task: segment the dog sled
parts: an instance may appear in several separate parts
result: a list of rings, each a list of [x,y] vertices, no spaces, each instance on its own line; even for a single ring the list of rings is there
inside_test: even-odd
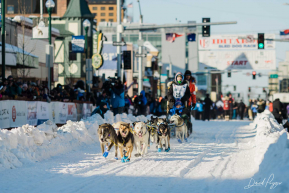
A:
[[[171,110],[172,108],[170,108],[169,101],[167,101],[167,111],[166,116],[168,121],[169,120],[169,116],[174,116],[172,115],[176,114],[183,118],[182,114],[179,113],[179,111],[174,112],[176,113],[171,113]],[[188,137],[192,132],[192,124],[190,120],[191,114],[190,112],[187,118],[187,122],[186,120],[185,123],[188,129]],[[171,132],[171,136],[176,137],[176,127],[180,127],[178,126],[174,123],[170,123],[168,124]],[[187,109],[188,108],[187,106],[187,102],[185,102],[184,107],[185,108]],[[177,108],[176,107],[176,104],[175,104],[173,108]]]

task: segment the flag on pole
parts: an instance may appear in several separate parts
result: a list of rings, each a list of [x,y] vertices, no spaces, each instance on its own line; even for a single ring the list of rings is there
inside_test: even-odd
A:
[[[131,3],[127,5],[127,8],[133,8],[133,3]]]
[[[177,37],[179,37],[184,36],[176,33],[166,33],[166,41],[168,41],[172,43],[173,42],[174,42]]]
[[[189,42],[196,41],[196,34],[194,33],[189,33],[187,36],[187,38]]]
[[[283,31],[280,31],[280,38],[283,39],[289,39],[289,29],[287,29]]]

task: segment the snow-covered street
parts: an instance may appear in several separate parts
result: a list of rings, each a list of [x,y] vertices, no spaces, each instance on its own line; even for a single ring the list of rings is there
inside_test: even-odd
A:
[[[5,170],[0,172],[0,192],[38,192],[45,192],[50,193],[59,192],[63,193],[68,192],[219,192],[288,192],[289,175],[288,169],[268,167],[268,163],[274,162],[273,165],[278,165],[277,160],[288,163],[289,159],[283,155],[284,149],[289,153],[285,146],[279,154],[276,149],[280,149],[282,145],[286,146],[287,134],[283,133],[275,145],[279,145],[268,149],[269,141],[266,147],[260,148],[255,144],[264,142],[256,139],[257,127],[246,121],[233,121],[229,122],[221,121],[194,121],[194,133],[187,143],[179,144],[175,138],[171,140],[171,151],[158,153],[154,145],[150,149],[147,155],[141,158],[132,157],[131,162],[127,163],[122,163],[113,159],[114,147],[106,160],[102,156],[98,142],[81,146],[71,152],[60,155],[35,163],[27,163],[19,168]],[[252,178],[257,182],[262,182],[265,177],[265,184],[258,186],[250,186],[249,182]],[[270,150],[276,153],[275,158],[267,157],[265,152]],[[270,174],[274,174],[274,179],[268,182]],[[272,188],[273,182],[281,183]]]

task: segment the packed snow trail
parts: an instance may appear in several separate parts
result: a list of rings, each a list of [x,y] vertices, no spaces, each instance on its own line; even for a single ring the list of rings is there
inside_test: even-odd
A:
[[[187,143],[179,144],[176,139],[172,139],[170,152],[164,152],[158,153],[153,145],[146,156],[141,158],[132,157],[131,162],[127,163],[122,163],[113,159],[113,149],[106,160],[102,157],[100,148],[98,144],[84,146],[72,152],[50,158],[50,159],[37,163],[28,164],[23,167],[1,172],[0,181],[0,192],[27,192],[32,193],[45,192],[50,193],[59,192],[63,193],[68,192],[158,192],[234,192],[253,192],[254,189],[243,190],[249,182],[249,178],[253,176],[258,170],[258,165],[254,164],[254,160],[255,152],[252,144],[256,133],[256,129],[248,126],[249,122],[243,121],[234,121],[230,122],[218,121],[203,122],[201,121],[194,121],[194,133],[189,139]]]

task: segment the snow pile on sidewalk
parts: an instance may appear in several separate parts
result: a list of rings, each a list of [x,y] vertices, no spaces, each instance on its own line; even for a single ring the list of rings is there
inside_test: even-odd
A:
[[[264,157],[263,156],[267,150],[270,144],[276,143],[279,138],[285,131],[282,125],[278,124],[278,123],[270,111],[266,110],[262,113],[257,115],[257,116],[254,121],[251,125],[252,126],[256,129],[256,135],[255,139],[256,145],[256,155],[260,155],[261,156],[256,156],[255,160],[258,165],[260,164]]]
[[[98,143],[97,130],[100,124],[107,123],[113,123],[117,121],[131,122],[138,121],[147,121],[146,117],[142,116],[135,117],[131,115],[122,114],[114,117],[112,112],[108,111],[105,115],[105,120],[100,115],[96,114],[84,120],[77,122],[68,121],[65,125],[59,128],[49,120],[43,124],[36,127],[27,125],[10,130],[0,130],[0,170],[19,167],[26,163],[36,162],[63,153],[73,150],[84,144]]]
[[[259,170],[252,178],[257,182],[262,182],[265,178],[264,186],[255,188],[263,192],[289,192],[289,180],[286,178],[282,178],[284,175],[289,173],[289,148],[288,135],[286,131],[281,124],[278,124],[274,117],[268,110],[258,115],[255,120],[253,124],[257,131],[256,138],[256,157],[255,161],[259,164]],[[281,184],[276,186],[276,188],[274,188],[273,182],[281,182]],[[263,187],[267,184],[267,188]]]

